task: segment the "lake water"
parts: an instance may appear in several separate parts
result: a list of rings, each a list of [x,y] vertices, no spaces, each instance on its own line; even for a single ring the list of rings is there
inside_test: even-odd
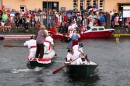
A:
[[[67,52],[66,48],[67,44],[63,43],[59,40],[54,40],[55,42],[55,50],[57,54],[57,57],[55,57],[52,64],[43,68],[43,71],[35,72],[27,72],[11,73],[12,69],[19,69],[26,68],[27,59],[26,58],[28,54],[28,48],[17,47],[13,47],[7,48],[3,47],[4,44],[22,46],[23,44],[27,39],[6,39],[0,42],[0,86],[130,86],[130,38],[125,38],[121,37],[120,39],[120,43],[118,44],[116,43],[114,38],[100,39],[89,39],[80,41],[84,44],[84,51],[88,56],[89,60],[93,61],[99,64],[94,73],[94,74],[89,77],[85,78],[74,75],[67,73],[66,68],[60,71],[56,74],[52,74],[52,71],[64,65],[63,61],[66,56]]]

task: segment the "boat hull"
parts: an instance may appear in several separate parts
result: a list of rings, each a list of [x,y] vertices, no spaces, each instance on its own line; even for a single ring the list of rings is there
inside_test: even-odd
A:
[[[93,74],[98,65],[99,64],[90,65],[92,64],[84,64],[78,65],[70,64],[72,65],[68,65],[67,68],[68,73],[77,75],[83,77],[87,77]]]
[[[79,35],[82,37],[79,39],[83,39],[94,38],[98,38],[109,37],[113,34],[114,30],[110,30],[106,31],[101,31],[95,32],[97,31],[93,32],[87,32]]]
[[[52,60],[55,56],[55,51],[53,50],[48,54],[44,54],[44,57],[42,58],[29,58],[28,56],[28,61],[27,66],[28,68],[32,68],[32,69],[36,67],[38,67],[49,66],[52,62]]]
[[[33,69],[36,67],[42,67],[51,65],[51,63],[45,64],[39,63],[36,61],[28,61],[27,66],[28,68]]]
[[[112,33],[113,35],[114,30],[110,30],[106,31],[100,31],[96,32],[98,31],[93,32],[95,31],[91,32],[85,32],[82,34],[80,34],[80,39],[85,39],[96,38],[100,38],[111,37]],[[57,39],[61,39],[65,38],[65,34],[61,35],[62,34],[58,35],[60,34],[56,34],[52,36],[54,37],[52,38]]]

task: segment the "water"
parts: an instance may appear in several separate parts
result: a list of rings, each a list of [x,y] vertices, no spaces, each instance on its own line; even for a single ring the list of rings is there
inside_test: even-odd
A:
[[[19,69],[26,68],[27,59],[26,58],[28,54],[28,48],[14,47],[6,48],[2,46],[5,44],[22,46],[23,44],[27,39],[5,39],[4,41],[0,41],[0,86],[130,86],[130,59],[130,53],[129,55],[130,49],[129,51],[130,46],[130,42],[129,38],[124,38],[122,37],[119,44],[117,44],[115,39],[114,38],[102,39],[92,39],[84,40],[80,41],[84,44],[84,51],[88,56],[89,60],[93,61],[99,64],[99,65],[95,71],[94,74],[89,77],[85,78],[74,75],[68,74],[65,68],[56,74],[52,74],[52,70],[53,71],[59,67],[64,66],[63,61],[66,56],[67,50],[66,48],[67,44],[65,43],[61,43],[60,40],[55,40],[55,50],[57,54],[57,58],[54,58],[53,63],[49,66],[43,67],[43,71],[35,72],[26,72],[12,73],[12,69]]]

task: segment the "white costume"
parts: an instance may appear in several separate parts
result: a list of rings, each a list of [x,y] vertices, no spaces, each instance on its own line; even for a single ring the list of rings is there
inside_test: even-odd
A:
[[[30,52],[28,57],[33,58],[35,57],[36,51],[36,40],[32,39],[29,40],[24,43],[24,46],[28,46]]]
[[[70,26],[74,29],[77,27],[77,24],[75,23]]]
[[[84,53],[83,48],[81,47],[79,47],[79,51],[82,53]]]
[[[74,50],[77,50],[78,52],[79,48],[79,45],[75,45],[71,48]]]
[[[82,61],[81,58],[79,57],[80,56],[80,52],[76,50],[73,50],[74,53],[72,54],[69,51],[67,55],[67,61],[69,61],[72,60],[73,62],[72,62],[72,64],[82,64]],[[77,60],[76,58],[78,58]],[[74,59],[75,61],[73,61]],[[76,60],[75,59],[76,59]]]
[[[51,36],[47,36],[45,39],[44,43],[45,47],[44,49],[44,53],[50,53],[52,49],[52,46],[50,45],[54,45],[53,38]]]
[[[83,51],[83,47],[78,46],[80,45],[75,45],[71,48],[74,50],[81,51],[79,52],[84,53]]]
[[[68,33],[70,38],[73,34],[74,29],[71,24],[68,28]]]

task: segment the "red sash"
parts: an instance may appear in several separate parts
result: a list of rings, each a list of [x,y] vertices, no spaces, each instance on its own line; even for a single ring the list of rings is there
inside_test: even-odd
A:
[[[36,46],[31,46],[30,49],[32,48],[36,48]]]

